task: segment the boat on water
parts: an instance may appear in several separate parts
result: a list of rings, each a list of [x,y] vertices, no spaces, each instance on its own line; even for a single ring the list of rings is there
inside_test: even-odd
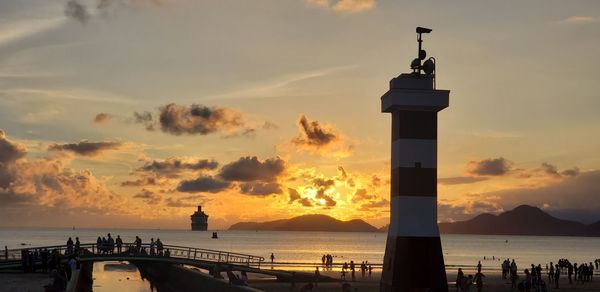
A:
[[[202,206],[197,206],[197,211],[191,215],[191,229],[194,231],[207,231],[208,225],[208,217],[209,217],[206,213],[202,211]]]

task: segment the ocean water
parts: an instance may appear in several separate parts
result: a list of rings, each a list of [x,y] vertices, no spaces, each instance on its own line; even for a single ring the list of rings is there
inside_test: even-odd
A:
[[[94,243],[98,236],[105,236],[108,232],[114,237],[119,234],[125,242],[132,242],[136,235],[141,237],[144,242],[149,242],[150,238],[160,238],[164,244],[178,245],[220,250],[262,256],[268,261],[271,253],[275,255],[275,262],[302,263],[320,263],[322,255],[328,253],[333,255],[336,263],[353,260],[357,262],[368,261],[374,264],[382,264],[387,234],[383,233],[311,232],[255,231],[218,231],[219,239],[211,239],[212,231],[203,232],[184,230],[88,229],[58,229],[54,228],[36,229],[0,229],[0,247],[17,248],[43,246],[65,244],[68,237],[79,237],[82,243]],[[600,257],[600,238],[582,237],[512,236],[466,235],[441,235],[446,266],[475,266],[480,259],[485,269],[498,269],[500,265],[499,259],[509,258],[516,260],[519,265],[542,264],[542,266],[551,261],[555,262],[562,257],[578,263],[589,262]]]

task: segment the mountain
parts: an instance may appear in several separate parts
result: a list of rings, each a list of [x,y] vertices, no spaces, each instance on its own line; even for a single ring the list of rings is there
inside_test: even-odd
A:
[[[378,231],[378,229],[362,220],[358,219],[347,221],[341,221],[326,215],[305,215],[291,218],[265,222],[241,222],[231,225],[230,230],[259,230],[282,231],[316,231],[361,232],[371,232]]]
[[[558,219],[546,213],[539,208],[527,205],[521,205],[512,210],[497,215],[487,214],[487,213],[479,215],[469,220],[449,223],[439,223],[440,232],[452,234],[475,234],[498,235],[528,235],[551,236],[600,236],[600,222],[589,225],[573,221]]]

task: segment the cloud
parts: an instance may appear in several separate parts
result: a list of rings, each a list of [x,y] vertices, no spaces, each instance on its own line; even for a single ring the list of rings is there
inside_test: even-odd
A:
[[[134,198],[143,199],[146,203],[154,205],[157,204],[161,203],[163,198],[158,194],[146,189],[142,189],[141,191],[133,196]]]
[[[161,129],[164,132],[176,135],[187,134],[197,134],[204,135],[224,130],[235,130],[240,128],[243,124],[241,114],[234,110],[226,108],[212,107],[208,107],[201,105],[193,104],[189,107],[181,106],[172,103],[159,108],[159,121]]]
[[[541,168],[542,172],[552,177],[559,178],[563,177],[564,176],[573,177],[579,175],[580,171],[579,168],[575,167],[571,169],[563,170],[565,171],[560,172],[556,166],[546,162],[542,163]]]
[[[298,121],[298,127],[300,132],[298,136],[290,141],[293,146],[299,151],[305,151],[312,154],[339,157],[346,157],[350,155],[353,149],[353,145],[345,145],[343,135],[341,134],[330,125],[321,124],[320,122],[315,120],[311,121],[303,114]]]
[[[569,17],[559,21],[559,23],[564,24],[585,24],[594,23],[598,22],[598,19],[594,17],[590,16],[571,16]]]
[[[87,9],[87,8],[84,4],[80,3],[76,0],[69,0],[66,4],[64,12],[66,16],[74,19],[82,23],[86,23],[89,19],[90,18],[90,14]]]
[[[288,203],[290,204],[296,201],[301,199],[301,196],[297,190],[292,188],[288,188],[288,190],[289,198],[290,198]]]
[[[439,178],[438,181],[439,184],[448,185],[452,185],[467,184],[474,183],[487,180],[489,178],[485,177],[480,177],[460,176],[462,177],[457,177]]]
[[[19,144],[8,140],[4,131],[0,129],[0,167],[5,164],[11,163],[25,156],[27,152],[25,147]]]
[[[494,158],[486,159],[479,161],[470,161],[467,166],[467,173],[471,175],[480,176],[501,176],[509,173],[512,169],[513,164],[509,161],[502,157],[498,158]]]
[[[119,149],[124,144],[120,142],[89,142],[84,140],[77,143],[57,144],[53,144],[48,147],[48,150],[53,151],[67,151],[75,153],[80,155],[87,156],[95,156],[105,151]]]
[[[133,187],[146,186],[157,185],[157,181],[156,178],[152,177],[144,176],[144,177],[134,180],[130,180],[121,182],[120,185],[126,187]]]
[[[148,161],[142,166],[135,170],[141,172],[150,172],[158,174],[162,176],[176,177],[178,173],[184,170],[200,171],[203,170],[213,170],[217,168],[219,164],[217,161],[213,160],[205,159],[189,160],[185,160],[181,158],[176,158],[172,157],[161,161],[156,160]]]
[[[339,0],[333,5],[333,9],[337,11],[344,12],[358,12],[372,9],[375,5],[375,0]]]
[[[315,0],[307,0],[308,3],[323,7],[332,9],[339,12],[359,12],[368,10],[372,9],[375,5],[375,0]]]
[[[486,199],[484,195],[475,195],[475,199],[470,199],[469,201],[456,204],[452,204],[444,202],[438,202],[438,221],[443,222],[450,222],[468,220],[479,214],[484,213],[497,214],[503,212],[505,209],[497,202],[497,198],[494,198],[494,200]]]
[[[326,127],[322,126],[318,121],[309,121],[303,114],[298,121],[300,128],[301,133],[298,137],[293,140],[293,143],[300,145],[307,145],[318,148],[325,146],[336,141],[338,138],[333,129]]]
[[[249,182],[240,184],[240,189],[241,193],[249,195],[253,195],[264,196],[274,194],[279,194],[283,193],[283,191],[280,184],[269,182],[271,183],[253,182]]]
[[[218,132],[227,132],[228,136],[249,134],[253,130],[246,127],[241,113],[235,110],[229,108],[215,107],[208,107],[203,105],[193,104],[189,106],[176,105],[174,102],[160,107],[157,116],[147,111],[142,113],[134,112],[134,122],[143,124],[147,130],[152,131],[159,127],[162,132],[174,135],[206,135]]]
[[[219,176],[224,179],[230,181],[242,181],[246,182],[253,181],[260,181],[267,182],[274,181],[285,172],[286,168],[285,161],[278,157],[266,159],[262,162],[255,156],[252,157],[249,156],[243,157],[236,161],[223,166],[220,171]]]
[[[355,203],[359,202],[364,201],[370,200],[375,198],[375,196],[368,193],[366,189],[362,189],[362,188],[356,190],[353,197],[352,198],[352,202]]]
[[[110,114],[106,113],[99,113],[94,117],[93,122],[93,123],[98,124],[103,124],[108,122],[114,117]]]
[[[200,192],[217,193],[229,188],[231,182],[224,181],[208,176],[202,176],[198,178],[191,180],[184,180],[180,182],[177,188],[177,191],[184,192],[195,193]]]

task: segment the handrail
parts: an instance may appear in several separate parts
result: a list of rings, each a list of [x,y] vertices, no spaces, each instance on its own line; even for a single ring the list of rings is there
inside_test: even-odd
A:
[[[260,264],[264,261],[264,257],[246,254],[208,249],[173,245],[163,245],[163,251],[169,250],[169,257],[174,258],[185,258],[195,260],[211,261],[221,263],[237,263],[247,265],[252,265],[257,264],[260,268]],[[90,243],[83,243],[79,245],[79,249],[91,252],[91,254],[81,254],[80,257],[95,256],[99,254],[106,256],[129,254],[133,250],[136,256],[160,257],[158,254],[150,254],[142,255],[138,254],[142,249],[150,249],[150,243],[141,244],[140,250],[137,250],[135,243],[123,243],[121,254],[116,253],[117,249],[117,245],[115,244],[108,246],[104,244]],[[56,250],[61,254],[71,254],[75,248],[75,245],[70,247],[66,245],[55,245],[51,246],[40,246],[6,250],[0,256],[0,262],[5,261],[14,260],[12,261],[20,260],[22,251],[41,251],[45,250],[49,252]],[[158,250],[155,244],[154,251]]]

